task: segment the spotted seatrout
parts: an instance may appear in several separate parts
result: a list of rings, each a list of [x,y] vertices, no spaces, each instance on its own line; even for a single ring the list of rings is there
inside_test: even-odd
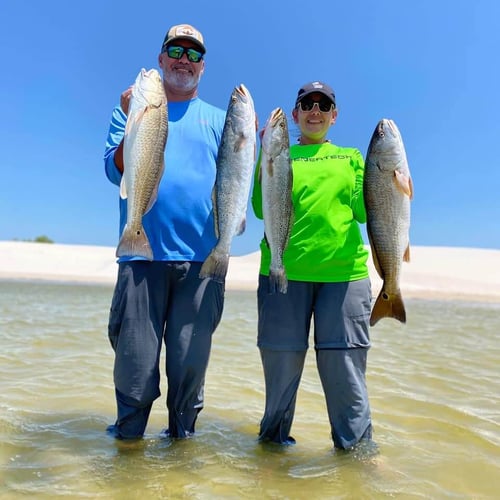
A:
[[[280,292],[286,294],[288,282],[283,263],[283,253],[287,246],[291,231],[293,214],[292,195],[292,168],[291,164],[288,127],[286,115],[281,108],[276,108],[271,114],[265,126],[262,138],[262,150],[260,168],[260,176],[262,192],[262,206],[264,223],[265,237],[271,251],[271,259],[269,275],[270,293]]]
[[[256,118],[253,100],[245,85],[241,84],[232,91],[228,107],[220,145],[218,150],[216,179],[212,194],[213,209],[216,235],[218,239],[217,243],[203,264],[199,274],[200,278],[210,277],[216,281],[224,282],[228,268],[231,244],[233,237],[244,232],[246,225],[246,213],[255,160],[256,140]]]

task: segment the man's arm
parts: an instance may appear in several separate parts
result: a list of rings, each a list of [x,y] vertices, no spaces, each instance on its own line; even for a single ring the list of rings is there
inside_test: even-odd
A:
[[[123,140],[128,111],[131,97],[132,87],[130,87],[120,95],[120,106],[114,109],[109,129],[104,157],[106,174],[109,180],[119,186],[124,168],[123,153]]]

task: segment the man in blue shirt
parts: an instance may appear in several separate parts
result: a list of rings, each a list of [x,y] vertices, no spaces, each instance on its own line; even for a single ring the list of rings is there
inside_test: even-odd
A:
[[[117,408],[117,421],[107,429],[115,438],[130,439],[143,437],[154,399],[160,396],[160,372],[159,363],[162,340],[165,344],[166,359],[168,426],[165,434],[175,438],[185,438],[194,433],[197,416],[203,407],[203,390],[213,334],[221,318],[224,298],[224,284],[198,277],[201,265],[216,242],[212,209],[211,192],[216,173],[216,160],[226,113],[198,98],[198,85],[205,68],[204,56],[206,51],[202,34],[192,26],[184,24],[171,27],[165,37],[159,58],[168,105],[168,135],[165,153],[165,168],[155,204],[143,218],[143,225],[153,251],[153,261],[127,256],[120,257],[118,275],[111,306],[108,329],[109,338],[115,352],[114,379]],[[131,93],[130,88],[122,93],[119,106],[113,112],[104,155],[106,175],[113,184],[120,185],[124,166],[123,155],[123,140]],[[120,199],[120,235],[125,225],[127,214],[126,200]]]

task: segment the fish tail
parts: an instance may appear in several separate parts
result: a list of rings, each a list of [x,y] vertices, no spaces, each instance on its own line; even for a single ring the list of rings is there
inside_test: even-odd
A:
[[[274,294],[278,291],[279,292],[284,294],[287,293],[288,281],[283,267],[277,268],[279,269],[270,270],[269,279],[269,293]]]
[[[125,226],[124,230],[116,251],[116,256],[119,257],[126,256],[143,257],[151,261],[153,260],[153,253],[146,233],[142,225],[139,229],[134,231],[134,230]]]
[[[406,323],[406,312],[401,293],[398,289],[397,294],[389,294],[382,288],[373,307],[370,319],[370,326],[374,326],[379,320],[385,317],[393,318],[403,323]]]
[[[214,249],[209,255],[206,259],[201,268],[199,275],[200,278],[210,278],[215,281],[222,283],[224,283],[228,269],[229,261],[229,254],[219,252]]]

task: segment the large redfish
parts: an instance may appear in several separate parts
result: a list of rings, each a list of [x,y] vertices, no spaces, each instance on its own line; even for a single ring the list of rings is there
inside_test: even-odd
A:
[[[168,124],[166,97],[161,76],[155,68],[148,71],[142,69],[138,75],[133,86],[124,137],[124,171],[120,188],[120,195],[123,199],[127,199],[127,221],[116,251],[117,256],[134,256],[143,257],[149,260],[153,260],[153,253],[142,223],[142,218],[150,209],[156,201],[158,188],[164,169],[164,152],[167,138]]]
[[[218,242],[206,259],[201,268],[199,278],[209,277],[220,282],[224,282],[228,268],[231,244],[233,237],[244,232],[246,225],[246,213],[254,166],[256,145],[256,118],[253,100],[245,85],[241,84],[232,91],[228,106],[220,145],[218,150],[216,179],[212,194],[215,229]]]
[[[377,125],[372,136],[367,152],[364,179],[364,196],[367,213],[367,231],[374,265],[383,282],[382,287],[373,307],[370,320],[372,327],[380,318],[391,317],[406,323],[406,313],[400,288],[401,263],[410,259],[409,231],[410,221],[410,201],[413,196],[413,187],[402,137],[394,121],[383,118]]]

